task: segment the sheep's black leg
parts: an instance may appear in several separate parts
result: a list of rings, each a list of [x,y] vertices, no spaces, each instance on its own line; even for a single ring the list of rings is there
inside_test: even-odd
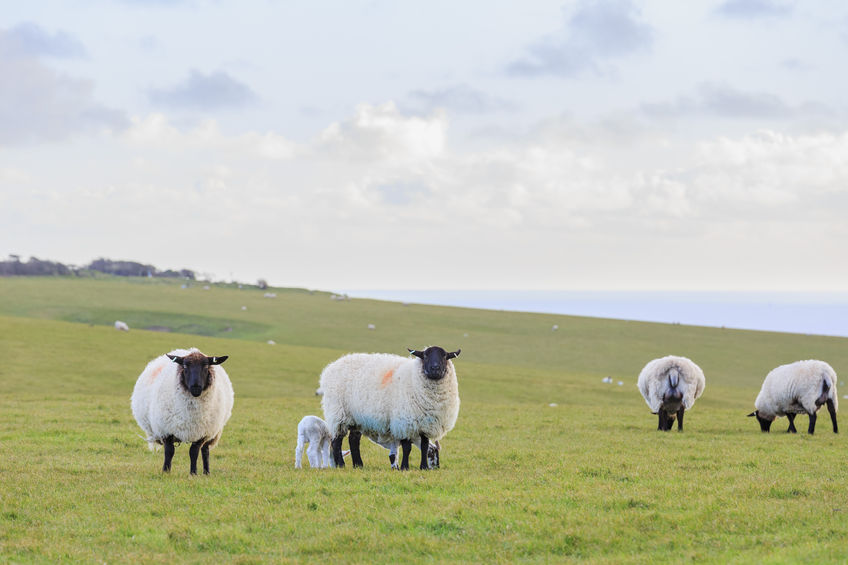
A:
[[[342,442],[346,434],[344,432],[340,432],[333,438],[332,443],[332,454],[337,468],[342,468],[345,466],[344,459],[342,453]]]
[[[171,468],[171,464],[175,451],[174,440],[173,436],[169,436],[163,440],[164,450],[164,459],[163,472],[169,472]]]
[[[407,439],[403,439],[405,440],[401,440],[402,456],[400,470],[409,470],[409,456],[411,449],[412,441]]]
[[[827,407],[832,421],[833,427],[833,432],[838,434],[838,429],[836,415],[836,410],[832,399],[827,399]]]
[[[795,414],[789,413],[787,417],[789,421],[789,427],[787,431],[787,433],[797,433],[797,431],[794,425]]]
[[[197,474],[197,458],[204,440],[200,440],[192,443],[189,450],[190,460],[190,474],[195,475]]]
[[[210,473],[209,464],[209,442],[203,444],[201,448],[201,453],[203,465],[203,473],[208,475]]]
[[[683,429],[683,419],[685,410],[685,406],[681,406],[678,411],[677,415],[678,421],[678,431],[682,431]]]
[[[393,469],[395,466],[396,454],[390,452],[389,456],[389,460],[392,467]]]
[[[817,414],[814,412],[809,415],[809,425],[808,432],[810,435],[814,434],[815,424],[816,424]]]
[[[421,444],[420,442],[421,456],[420,469],[425,470],[429,470],[429,463],[428,459],[429,447],[429,440],[424,434],[420,434]]]
[[[666,415],[663,409],[661,408],[658,412],[658,431],[665,431],[666,423]]]
[[[363,462],[361,458],[360,447],[361,433],[357,430],[351,430],[349,434],[349,443],[352,463],[354,468],[359,468],[363,467]]]

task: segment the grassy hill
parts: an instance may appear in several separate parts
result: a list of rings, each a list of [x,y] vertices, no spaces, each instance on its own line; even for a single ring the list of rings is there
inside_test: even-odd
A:
[[[840,516],[848,510],[844,436],[833,435],[824,416],[815,436],[783,434],[785,419],[764,436],[748,413],[765,374],[776,365],[804,358],[824,358],[840,373],[848,374],[848,339],[400,304],[366,300],[333,301],[328,293],[275,288],[276,298],[264,298],[264,291],[140,279],[0,278],[0,559],[15,562],[74,561],[177,561],[295,562],[335,559],[347,562],[430,561],[644,562],[655,561],[844,561],[847,526]],[[456,363],[463,406],[455,429],[446,437],[440,471],[391,472],[384,449],[363,443],[364,470],[294,470],[295,425],[304,414],[322,414],[314,391],[321,368],[349,350],[398,352],[430,344],[464,350]],[[237,395],[234,411],[219,447],[212,452],[212,476],[189,477],[187,446],[178,447],[171,475],[160,473],[162,453],[148,453],[128,407],[132,386],[147,361],[168,349],[194,345],[211,355],[231,355],[226,365]],[[693,358],[707,374],[707,390],[687,417],[685,433],[660,434],[634,383],[645,362],[670,352]],[[133,329],[125,334],[110,327],[119,318]],[[608,374],[624,386],[601,383]]]

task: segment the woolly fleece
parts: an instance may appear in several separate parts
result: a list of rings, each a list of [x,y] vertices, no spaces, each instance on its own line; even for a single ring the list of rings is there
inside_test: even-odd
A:
[[[815,403],[822,391],[822,382],[826,380],[829,384],[828,398],[833,400],[834,408],[838,411],[837,376],[833,368],[827,362],[816,360],[804,360],[780,366],[769,372],[764,381],[760,392],[755,402],[756,409],[761,417],[768,418],[783,416],[788,413],[815,413],[819,408]]]
[[[678,388],[683,394],[683,402],[685,410],[691,409],[696,399],[700,397],[705,387],[705,377],[701,368],[689,359],[684,357],[670,355],[665,357],[652,360],[643,368],[638,378],[637,385],[652,413],[657,413],[662,405],[663,396],[668,388],[668,373],[673,367],[677,367],[680,375]]]
[[[367,436],[379,438],[414,439],[423,434],[430,440],[440,439],[454,427],[459,411],[460,403],[456,373],[452,362],[447,360],[445,377],[437,381],[430,380],[422,373],[422,361],[417,358],[407,358],[391,354],[373,354],[354,353],[345,356],[328,365],[321,374],[320,387],[323,391],[322,405],[326,422],[334,436],[345,433],[353,426]]]
[[[150,362],[138,378],[131,399],[132,412],[139,425],[146,434],[146,440],[151,450],[169,436],[173,436],[180,442],[191,443],[202,439],[211,440],[210,447],[214,447],[220,439],[225,424],[231,416],[234,394],[230,380],[225,370],[219,365],[209,367],[212,374],[212,384],[196,399],[180,385],[178,374],[179,366],[165,355],[161,355]],[[194,348],[173,350],[169,354],[183,357],[200,350]]]

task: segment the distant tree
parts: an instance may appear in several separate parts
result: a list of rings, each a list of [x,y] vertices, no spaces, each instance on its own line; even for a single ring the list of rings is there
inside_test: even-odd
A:
[[[0,262],[0,275],[5,276],[64,276],[74,274],[73,271],[61,263],[49,261],[43,261],[31,256],[27,262],[21,262],[19,256],[15,255],[10,255],[10,260]]]

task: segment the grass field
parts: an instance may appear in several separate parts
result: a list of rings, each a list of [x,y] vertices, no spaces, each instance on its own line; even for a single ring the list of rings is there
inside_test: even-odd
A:
[[[497,562],[844,562],[848,557],[848,478],[845,435],[832,435],[825,415],[814,436],[785,434],[785,418],[767,436],[747,417],[764,375],[776,365],[804,358],[826,359],[840,374],[848,374],[848,339],[398,304],[364,300],[333,301],[327,293],[277,289],[273,300],[254,289],[190,286],[146,279],[0,279],[0,560],[7,562],[238,562]],[[462,405],[456,428],[444,439],[441,470],[392,472],[383,449],[363,442],[364,470],[294,470],[295,427],[304,414],[322,414],[314,391],[322,366],[349,351],[401,352],[430,344],[464,350],[456,362]],[[226,367],[236,391],[235,409],[218,448],[212,451],[210,476],[188,476],[188,447],[178,447],[171,474],[161,474],[162,452],[150,453],[128,408],[136,377],[151,358],[171,348],[196,345],[209,355],[230,355]],[[707,391],[686,418],[686,431],[661,434],[634,384],[647,360],[670,353],[689,356],[706,371]],[[117,318],[134,328],[127,334],[110,328]],[[609,374],[621,387],[600,382]],[[170,328],[173,332],[145,331],[144,327]]]

